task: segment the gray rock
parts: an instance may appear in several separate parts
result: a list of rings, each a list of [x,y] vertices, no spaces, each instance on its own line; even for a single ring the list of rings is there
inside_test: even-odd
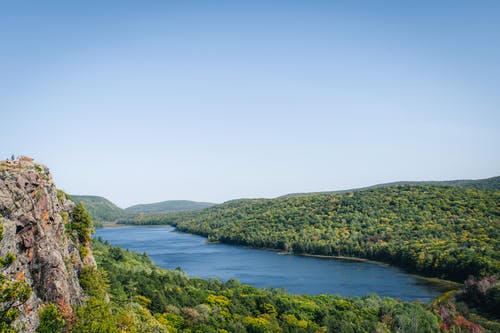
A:
[[[1,272],[9,279],[24,279],[31,287],[33,291],[31,297],[20,309],[20,314],[17,323],[23,332],[33,332],[39,324],[38,316],[41,305],[48,302],[56,303],[68,319],[73,315],[74,308],[83,302],[85,297],[77,276],[84,265],[96,265],[90,249],[90,244],[84,244],[89,250],[86,258],[81,258],[78,249],[80,244],[66,236],[64,222],[61,214],[70,214],[76,204],[64,198],[61,203],[57,197],[57,190],[46,167],[30,162],[17,161],[13,163],[0,162],[0,221],[3,225],[4,231],[3,238],[0,242],[0,257],[6,256],[10,252],[16,256],[16,261]]]

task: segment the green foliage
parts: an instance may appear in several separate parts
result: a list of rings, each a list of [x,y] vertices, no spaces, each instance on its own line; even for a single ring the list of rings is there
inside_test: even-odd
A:
[[[72,198],[62,190],[58,189],[57,190],[57,198],[59,203],[61,204],[65,201],[63,200],[71,200]]]
[[[76,206],[71,213],[71,222],[65,225],[67,229],[70,233],[70,235],[75,236],[78,241],[82,244],[85,244],[90,241],[91,235],[94,231],[93,226],[93,222],[88,212],[84,206],[80,201]]]
[[[66,226],[69,222],[69,216],[66,212],[62,211],[61,210],[60,214],[62,218],[63,222],[63,224],[66,228]]]
[[[4,275],[0,274],[0,332],[8,332],[12,329],[11,324],[15,321],[19,314],[19,307],[29,299],[32,291],[28,284],[24,281],[12,281],[7,279]]]
[[[197,213],[193,212],[173,212],[169,213],[156,213],[140,214],[123,219],[117,222],[118,224],[141,225],[166,225],[164,224],[175,225],[179,221],[193,217]]]
[[[15,255],[14,254],[9,252],[5,257],[0,257],[0,267],[5,267],[13,263],[16,259]]]
[[[123,299],[109,301],[110,283],[107,272],[93,267],[85,266],[80,273],[80,283],[88,297],[85,303],[76,310],[76,320],[70,329],[71,332],[91,333],[110,332],[168,332],[167,327],[159,322],[144,306],[152,302],[145,297],[138,295],[134,297],[130,297],[130,302],[127,302]]]
[[[112,304],[104,300],[104,299],[93,296],[93,297],[88,298],[84,305],[77,310],[77,321],[71,330],[72,332],[87,333],[96,333],[105,332],[109,333],[120,332],[116,321],[112,311]]]
[[[109,284],[106,272],[91,266],[84,266],[80,272],[79,277],[79,282],[83,289],[88,295],[103,298],[105,298],[109,289]]]
[[[111,258],[116,261],[120,261],[124,259],[125,257],[122,249],[118,247],[111,247],[108,252]]]
[[[52,303],[49,303],[44,305],[39,314],[39,318],[40,322],[39,326],[36,331],[38,333],[55,333],[64,332],[66,326],[66,322],[56,305]]]
[[[484,190],[492,190],[499,191],[500,189],[500,176],[495,176],[497,177],[486,178],[488,179],[472,180],[460,180],[449,182],[453,184],[446,184],[449,186],[455,186],[462,187],[479,189]]]
[[[87,248],[85,244],[81,244],[78,246],[78,250],[81,258],[85,258],[88,254],[89,253],[89,249]]]
[[[462,282],[470,275],[483,276],[498,274],[500,269],[500,191],[482,191],[468,188],[429,186],[397,186],[340,194],[329,194],[271,199],[235,200],[197,212],[173,214],[163,217],[163,222],[175,225],[178,230],[208,236],[210,240],[258,247],[273,248],[300,254],[358,257],[388,262],[427,275],[451,279]]]
[[[436,331],[436,327],[439,327],[439,322],[437,317],[428,312],[422,312],[418,305],[406,303],[399,303],[391,308],[382,310],[381,314],[386,318],[393,318],[390,324],[391,331],[403,332],[426,333]]]

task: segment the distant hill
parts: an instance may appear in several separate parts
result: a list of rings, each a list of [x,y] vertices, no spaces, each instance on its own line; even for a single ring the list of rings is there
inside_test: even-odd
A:
[[[92,218],[98,225],[102,225],[102,223],[111,222],[136,218],[136,217],[147,218],[153,215],[157,218],[158,213],[179,212],[184,212],[195,211],[214,206],[216,204],[204,202],[198,202],[183,200],[174,200],[149,204],[142,204],[136,205],[123,209],[117,206],[109,200],[103,197],[88,195],[71,195],[74,202],[82,202],[89,212]]]
[[[440,181],[402,181],[378,184],[366,187],[343,190],[299,193],[292,193],[281,196],[282,197],[291,197],[307,195],[326,194],[337,194],[357,191],[374,189],[387,187],[409,185],[425,185],[444,186],[468,188],[473,188],[483,190],[500,190],[500,176],[490,177],[492,178],[473,180],[462,180]]]
[[[98,196],[86,195],[71,195],[73,201],[78,202],[82,202],[89,212],[94,221],[99,222],[111,222],[127,217],[131,215],[130,213],[117,206],[106,198]]]
[[[139,213],[153,213],[174,212],[195,211],[214,206],[214,203],[203,202],[199,202],[184,200],[171,200],[167,201],[149,204],[140,204],[129,207],[124,210],[128,212]]]

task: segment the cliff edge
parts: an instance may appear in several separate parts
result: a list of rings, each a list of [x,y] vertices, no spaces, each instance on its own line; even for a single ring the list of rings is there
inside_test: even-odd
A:
[[[61,191],[57,190],[47,167],[34,163],[30,158],[22,157],[15,160],[0,161],[0,230],[4,229],[0,242],[0,258],[7,257],[16,258],[11,264],[2,268],[0,273],[6,281],[24,281],[32,289],[28,299],[16,305],[19,311],[15,324],[22,332],[33,332],[39,324],[39,313],[44,303],[55,303],[65,318],[71,320],[75,306],[82,304],[85,296],[78,280],[79,271],[86,265],[96,266],[89,244],[91,226],[85,229],[77,225],[80,214],[75,213],[77,206]]]

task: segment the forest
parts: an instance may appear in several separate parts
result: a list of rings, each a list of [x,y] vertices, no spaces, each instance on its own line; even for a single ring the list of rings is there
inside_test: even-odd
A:
[[[470,276],[483,277],[500,273],[500,191],[426,185],[410,185],[379,188],[338,194],[318,194],[270,199],[251,199],[230,201],[198,212],[146,215],[123,221],[129,224],[170,224],[176,226],[178,230],[207,236],[209,240],[277,250],[300,254],[366,258],[386,262],[425,275],[453,280],[461,283]]]

